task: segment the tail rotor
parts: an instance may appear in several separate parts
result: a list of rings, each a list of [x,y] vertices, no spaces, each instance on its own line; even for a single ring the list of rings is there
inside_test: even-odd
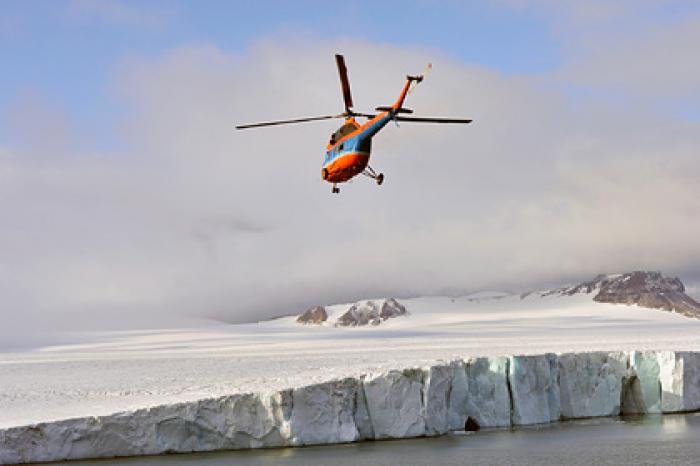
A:
[[[427,75],[432,69],[432,64],[428,63],[421,73],[420,75],[413,77],[413,82],[407,93],[409,96],[416,87]]]

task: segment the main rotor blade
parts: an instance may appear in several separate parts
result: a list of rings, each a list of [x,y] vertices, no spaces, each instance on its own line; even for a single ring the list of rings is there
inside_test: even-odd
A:
[[[465,124],[470,123],[474,120],[468,119],[461,119],[439,118],[413,117],[396,116],[394,119],[398,121],[416,122],[431,123],[450,123]]]
[[[340,78],[341,84],[345,107],[345,111],[349,113],[353,105],[349,82],[347,74],[347,70],[344,59],[343,55],[337,54],[335,56],[339,74]]]
[[[315,121],[338,118],[343,118],[343,115],[328,115],[324,116],[312,117],[287,120],[283,120],[266,122],[255,123],[253,124],[239,125],[234,128],[239,129],[237,130],[252,128],[277,125]]]

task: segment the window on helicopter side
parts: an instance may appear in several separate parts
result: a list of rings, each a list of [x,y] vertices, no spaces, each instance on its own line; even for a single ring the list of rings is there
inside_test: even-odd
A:
[[[353,132],[357,128],[351,123],[347,123],[342,126],[339,130],[341,134],[341,136],[344,136]]]

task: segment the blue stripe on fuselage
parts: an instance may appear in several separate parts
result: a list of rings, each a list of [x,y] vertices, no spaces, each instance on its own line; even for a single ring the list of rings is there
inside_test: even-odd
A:
[[[377,116],[375,121],[360,133],[363,137],[372,137],[384,127],[392,118],[392,114],[387,112],[383,112]]]
[[[349,138],[336,145],[330,150],[326,152],[323,164],[324,167],[330,164],[343,155],[349,153],[361,152],[357,148],[363,138],[361,133],[357,135]]]
[[[323,163],[324,167],[343,155],[350,152],[358,152],[357,148],[360,143],[368,139],[370,139],[386,125],[391,119],[391,114],[385,112],[379,115],[373,123],[365,128],[357,134],[350,137],[335,145],[330,150],[326,152]]]

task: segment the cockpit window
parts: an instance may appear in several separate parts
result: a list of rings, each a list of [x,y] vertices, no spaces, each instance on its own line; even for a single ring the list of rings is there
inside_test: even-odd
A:
[[[330,140],[330,144],[333,144],[345,136],[355,131],[357,127],[351,123],[346,123],[333,133]]]

